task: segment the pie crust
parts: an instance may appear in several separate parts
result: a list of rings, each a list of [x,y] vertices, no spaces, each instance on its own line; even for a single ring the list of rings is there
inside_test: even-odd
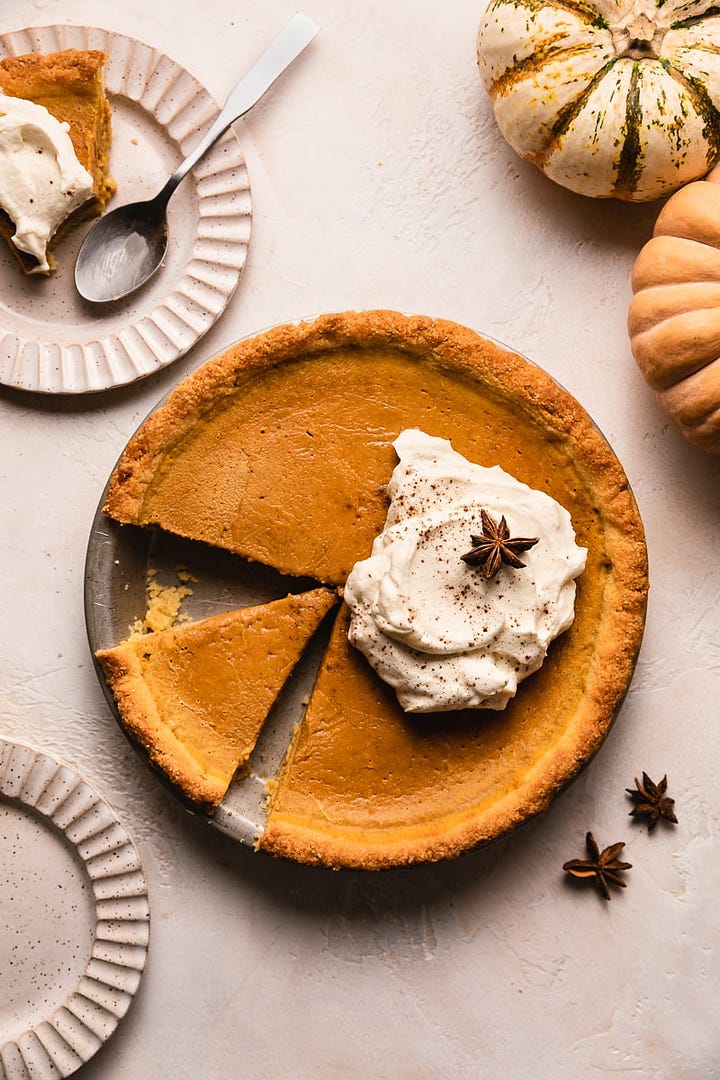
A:
[[[588,548],[587,568],[578,580],[575,622],[552,646],[542,669],[524,682],[505,712],[478,711],[409,718],[399,711],[391,693],[347,643],[342,619],[319,671],[315,693],[270,795],[268,825],[257,846],[304,862],[373,868],[450,856],[508,831],[545,807],[600,747],[627,689],[642,639],[648,582],[643,525],[622,466],[583,408],[541,369],[456,323],[383,311],[341,313],[275,329],[235,345],[183,381],[129,443],[110,481],[105,510],[118,521],[161,528],[268,564],[281,571],[341,586],[355,561],[366,557],[387,513],[386,485],[396,462],[392,441],[408,426],[448,440],[465,458],[486,466],[499,465],[528,485],[544,490],[570,511],[579,544]]]
[[[59,238],[70,221],[101,213],[117,187],[109,171],[109,161],[111,138],[111,111],[104,87],[104,69],[109,54],[99,50],[68,49],[49,54],[32,53],[3,59],[0,63],[0,90],[5,94],[26,99],[43,106],[58,120],[69,124],[69,134],[79,161],[94,178],[94,197],[73,213],[51,241]],[[30,273],[37,264],[32,257],[18,250],[12,242],[15,226],[4,213],[0,213],[0,235],[4,236],[25,273]],[[52,253],[48,264],[54,265]]]
[[[237,769],[248,760],[269,711],[303,651],[325,615],[337,601],[337,594],[325,588],[290,596],[270,603],[231,611],[198,622],[182,624],[141,636],[96,654],[114,696],[122,722],[129,734],[147,750],[150,759],[190,800],[213,807],[221,801]]]

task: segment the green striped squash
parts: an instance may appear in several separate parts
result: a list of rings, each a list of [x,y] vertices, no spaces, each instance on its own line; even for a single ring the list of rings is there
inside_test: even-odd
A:
[[[603,0],[491,0],[480,26],[477,46],[479,70],[492,100],[497,124],[510,145],[556,183],[589,197],[645,201],[665,196],[684,184],[704,176],[720,157],[720,8],[715,0],[639,2]]]

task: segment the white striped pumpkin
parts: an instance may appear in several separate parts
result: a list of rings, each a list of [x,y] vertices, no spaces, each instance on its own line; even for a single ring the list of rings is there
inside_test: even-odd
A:
[[[491,0],[478,32],[478,62],[481,75],[493,102],[498,127],[515,150],[560,185],[587,196],[642,201],[665,196],[684,184],[703,176],[720,158],[720,11],[715,0],[660,0],[656,3],[628,0]]]

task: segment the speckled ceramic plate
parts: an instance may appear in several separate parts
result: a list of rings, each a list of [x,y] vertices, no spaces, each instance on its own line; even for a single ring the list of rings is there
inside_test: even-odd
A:
[[[73,276],[76,253],[88,225],[77,226],[55,249],[59,268],[48,278],[22,276],[10,250],[0,250],[0,383],[27,390],[49,393],[83,393],[118,386],[149,375],[186,353],[216,322],[236,288],[246,259],[251,227],[251,197],[246,166],[237,138],[230,130],[202,160],[172,198],[168,212],[170,241],[164,267],[146,287],[129,298],[102,306],[87,304],[76,293]],[[32,28],[0,35],[0,58],[34,51],[51,52],[66,48],[101,49],[110,54],[105,76],[113,118],[111,169],[119,187],[111,206],[154,196],[217,114],[218,106],[209,94],[186,70],[154,48],[129,37],[97,28],[64,25]]]
[[[2,865],[0,900],[0,1080],[53,1080],[70,1075],[97,1052],[123,1018],[139,985],[146,958],[149,929],[149,911],[146,883],[137,851],[109,805],[72,769],[28,746],[0,739],[0,849]]]

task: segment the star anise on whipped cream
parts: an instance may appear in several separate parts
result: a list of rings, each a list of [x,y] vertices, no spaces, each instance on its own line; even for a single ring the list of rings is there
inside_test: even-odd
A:
[[[586,846],[589,858],[585,860],[571,860],[563,864],[563,870],[576,878],[591,880],[595,883],[606,900],[611,900],[608,882],[621,887],[626,887],[627,883],[621,876],[622,872],[630,869],[632,864],[620,861],[618,857],[625,845],[623,841],[607,847],[601,851],[592,833],[588,832],[586,836]]]
[[[504,563],[516,569],[523,568],[526,564],[519,559],[518,555],[534,546],[540,538],[512,538],[504,516],[497,523],[485,509],[481,509],[482,535],[471,535],[472,549],[460,558],[469,565],[480,568],[483,576],[486,580],[493,578]]]
[[[666,795],[668,781],[666,775],[657,783],[651,780],[647,773],[643,771],[642,782],[635,778],[636,789],[626,789],[628,795],[633,799],[634,805],[629,815],[636,817],[644,816],[648,818],[648,831],[654,830],[660,818],[677,825],[677,818],[674,811],[674,800]]]

